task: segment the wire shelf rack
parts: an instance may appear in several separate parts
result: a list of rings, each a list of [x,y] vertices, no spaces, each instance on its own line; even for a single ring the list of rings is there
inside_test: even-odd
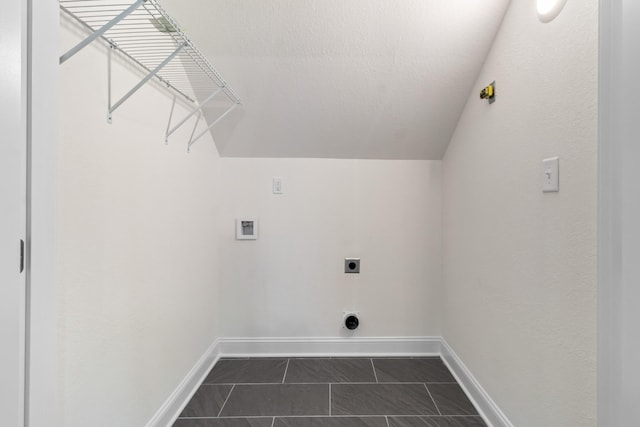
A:
[[[157,0],[137,0],[133,3],[115,0],[59,0],[60,9],[89,31],[90,35],[60,57],[61,64],[98,38],[104,41],[146,72],[146,77],[128,93],[118,101],[109,105],[109,115],[151,78],[157,79],[177,94],[193,104],[194,108],[188,116],[176,126],[167,128],[167,138],[189,118],[198,113],[198,121],[202,113],[202,107],[208,102],[222,95],[226,97],[231,105],[213,124],[241,104],[240,98],[181,29],[177,23],[161,6]],[[193,135],[189,145],[195,141]]]

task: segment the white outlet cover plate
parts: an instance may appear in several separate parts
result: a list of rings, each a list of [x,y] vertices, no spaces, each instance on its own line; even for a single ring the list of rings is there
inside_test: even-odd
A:
[[[542,160],[542,192],[559,192],[559,157],[554,157]]]

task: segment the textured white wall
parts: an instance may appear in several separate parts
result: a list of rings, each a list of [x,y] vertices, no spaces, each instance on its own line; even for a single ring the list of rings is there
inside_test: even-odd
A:
[[[217,191],[219,160],[213,142],[207,137],[193,146],[191,155],[185,152],[190,125],[166,147],[162,144],[172,100],[148,84],[115,112],[113,125],[106,124],[106,49],[91,45],[61,66],[59,185],[60,326],[59,333],[61,357],[60,376],[64,426],[142,426],[150,419],[215,339],[216,332],[218,262],[217,247]],[[131,87],[141,78],[114,63],[114,100]],[[78,38],[66,28],[63,32],[63,47],[70,47]],[[176,111],[176,117],[184,116],[184,111]]]
[[[558,18],[547,25],[537,20],[534,2],[512,2],[443,161],[443,282],[443,335],[515,426],[596,426],[596,259],[597,35],[597,0],[569,1]],[[541,159],[560,155],[560,193],[550,194],[541,193]],[[497,102],[491,106],[477,98],[479,90],[494,79],[497,83]]]
[[[245,0],[241,2],[230,0],[163,0],[162,4],[187,28],[190,37],[215,64],[248,107],[236,110],[214,129],[213,134],[221,154],[226,157],[272,157],[382,159],[441,159],[475,79],[510,0],[349,0],[295,0]]]
[[[440,334],[438,305],[441,268],[441,178],[439,161],[397,161],[306,159],[239,159],[223,158],[220,163],[222,167],[224,213],[221,219],[221,319],[221,336],[284,337],[313,337],[346,335],[341,328],[342,310],[352,309],[360,311],[362,323],[355,336],[419,336]],[[259,224],[258,241],[235,241],[235,219],[241,216],[257,217]],[[344,274],[344,257],[361,257],[360,275]],[[272,177],[284,177],[284,195],[272,195]]]

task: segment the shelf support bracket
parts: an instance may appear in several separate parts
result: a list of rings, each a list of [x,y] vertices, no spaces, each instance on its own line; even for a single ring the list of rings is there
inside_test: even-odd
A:
[[[190,149],[191,143],[192,140],[202,115],[202,111],[201,110],[198,114],[196,121],[193,128],[192,132],[190,136],[189,143],[187,148],[187,152],[190,153]]]
[[[170,117],[169,124],[165,136],[165,143],[168,143],[168,138],[190,118],[195,114],[201,111],[205,105],[224,89],[224,85],[215,91],[201,103],[198,107],[194,109],[183,119],[179,123],[169,130],[171,119]],[[173,112],[173,106],[172,109]]]
[[[94,32],[82,41],[68,51],[59,58],[60,65],[73,56],[93,41],[103,35],[107,31],[137,9],[137,8],[148,0],[137,0],[137,1],[99,29]]]
[[[155,76],[162,68],[170,62],[173,58],[179,54],[182,49],[186,46],[186,43],[183,43],[168,57],[153,70],[149,73],[143,79],[118,101],[113,105],[114,106],[109,105],[108,120],[111,120],[111,116],[114,111],[118,108],[131,96],[145,84],[149,80]]]
[[[174,95],[171,108],[168,122],[166,131],[166,135],[168,133],[171,123],[172,117],[173,115],[176,102],[176,95]],[[168,145],[168,138],[165,138],[165,145]]]
[[[107,86],[108,109],[109,111],[112,103],[112,51],[116,48],[114,44],[110,44],[107,55]],[[107,123],[112,124],[112,119],[111,114],[108,110],[107,119]]]
[[[199,139],[212,128],[222,119],[227,115],[240,104],[236,103],[235,103],[229,107],[223,114],[219,116],[216,120],[197,136],[189,141],[188,148],[188,149]]]

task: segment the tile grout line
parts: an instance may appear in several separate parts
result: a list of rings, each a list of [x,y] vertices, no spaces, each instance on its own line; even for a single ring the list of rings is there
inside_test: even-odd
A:
[[[385,418],[389,416],[377,414],[361,414],[355,415],[351,414],[341,415],[333,415],[329,417],[328,415],[315,415],[307,414],[305,415],[282,415],[272,416],[272,418],[287,418],[291,419],[304,418],[332,418],[336,419],[343,418]],[[234,415],[232,416],[223,416],[219,417],[207,416],[200,416],[180,417],[177,419],[186,420],[206,420],[251,419],[268,419],[268,416],[264,415]],[[436,415],[412,414],[396,415],[391,416],[403,418],[431,418],[435,417],[458,418],[469,418],[482,419],[482,415],[465,415],[461,414],[455,415]]]
[[[435,407],[438,412],[439,415],[442,416],[442,414],[439,409],[435,401],[435,400],[431,394],[425,382],[424,386],[433,402]]]
[[[377,376],[374,363],[373,358],[370,358],[370,360],[372,367],[374,375],[376,382],[377,383],[379,382]]]
[[[329,414],[330,418],[332,416],[331,411],[331,383],[329,383]]]
[[[219,418],[229,398],[235,387],[235,384],[234,384],[231,389],[224,402],[220,409],[220,410],[217,417]]]
[[[377,384],[396,385],[401,385],[405,384],[410,385],[421,384],[430,384],[434,385],[443,384],[460,384],[456,382],[435,382],[427,381],[429,382],[411,381],[401,381],[367,382],[357,382],[351,381],[349,382],[333,382],[336,384],[344,384],[367,385]],[[213,386],[226,385],[230,386],[235,384],[240,385],[279,385],[283,382],[262,382],[256,383],[238,382],[236,383],[211,383],[207,384],[203,383],[202,386]],[[328,383],[325,381],[320,381],[316,382],[298,382],[286,383],[288,384],[305,385],[324,384]]]
[[[285,369],[285,371],[283,377],[282,384],[286,383],[285,382],[286,376],[287,374],[290,361],[290,359],[287,359],[287,363]]]

